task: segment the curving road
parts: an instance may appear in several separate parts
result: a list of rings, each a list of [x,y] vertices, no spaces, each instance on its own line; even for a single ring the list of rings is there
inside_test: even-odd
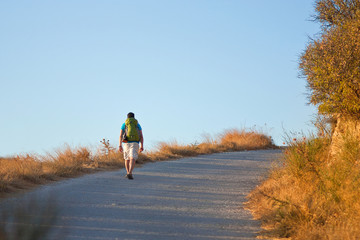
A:
[[[72,179],[41,187],[34,191],[14,198],[4,200],[0,204],[0,209],[10,208],[6,205],[19,202],[23,205],[24,199],[35,198],[38,206],[46,206],[50,195],[54,197],[57,204],[57,219],[55,224],[51,224],[47,215],[52,211],[43,214],[40,221],[42,226],[52,225],[52,233],[45,239],[80,240],[98,240],[119,239],[144,240],[179,239],[183,240],[196,239],[255,239],[257,234],[260,230],[260,223],[254,220],[249,212],[243,209],[243,204],[245,197],[258,183],[260,178],[271,165],[271,161],[281,154],[281,150],[261,150],[240,152],[222,153],[147,164],[136,168],[134,172],[134,180],[124,179],[125,171],[103,172]],[[30,207],[30,216],[40,215],[36,207]],[[24,225],[24,220],[17,220],[16,226]]]

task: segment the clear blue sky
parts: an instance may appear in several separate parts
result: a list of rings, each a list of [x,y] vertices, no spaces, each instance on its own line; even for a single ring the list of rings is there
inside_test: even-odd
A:
[[[314,0],[262,0],[258,1],[232,0],[137,0],[131,1],[119,0],[9,1],[0,1],[0,110],[0,157],[20,153],[39,153],[50,152],[66,143],[72,146],[89,145],[97,146],[102,138],[108,138],[112,144],[117,146],[120,127],[129,111],[133,111],[143,128],[146,149],[151,149],[160,141],[176,140],[181,143],[193,143],[201,140],[204,133],[212,134],[221,133],[226,129],[258,126],[268,130],[278,144],[282,144],[284,131],[307,131],[311,128],[309,121],[316,112],[314,107],[306,105],[306,80],[298,78],[298,60],[308,41],[308,37],[319,32],[319,25],[309,20],[314,11]]]

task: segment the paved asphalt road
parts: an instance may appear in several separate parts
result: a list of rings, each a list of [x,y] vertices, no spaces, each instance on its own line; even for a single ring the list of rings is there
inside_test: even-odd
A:
[[[9,205],[15,205],[20,203],[25,207],[24,199],[36,198],[37,206],[32,205],[28,210],[32,224],[36,221],[43,221],[42,226],[50,225],[51,219],[47,216],[49,212],[42,214],[38,208],[45,207],[50,195],[54,199],[50,201],[57,204],[57,219],[52,231],[46,239],[79,240],[98,240],[119,239],[144,240],[179,239],[183,240],[198,239],[255,239],[257,233],[260,229],[260,222],[253,220],[249,212],[243,209],[243,203],[247,194],[259,183],[259,179],[270,166],[271,160],[275,159],[281,154],[281,150],[262,150],[256,151],[222,153],[147,164],[136,168],[134,172],[134,180],[124,179],[125,171],[102,172],[64,181],[41,187],[34,191],[0,202],[0,209],[10,209]],[[15,226],[22,226],[26,218],[22,217]],[[36,215],[44,215],[36,220]]]

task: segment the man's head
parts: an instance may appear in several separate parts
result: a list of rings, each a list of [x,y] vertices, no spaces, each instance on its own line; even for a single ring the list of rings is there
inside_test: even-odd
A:
[[[127,115],[128,118],[135,118],[135,114],[131,112],[130,111]]]

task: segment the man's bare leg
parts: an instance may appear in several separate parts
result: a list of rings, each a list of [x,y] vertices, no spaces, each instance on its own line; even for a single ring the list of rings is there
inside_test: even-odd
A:
[[[132,158],[130,158],[129,165],[129,172],[127,173],[132,174],[132,172],[135,166],[135,160]]]
[[[130,168],[130,161],[132,160],[125,160],[125,166],[127,174],[129,174],[130,170],[129,172]]]

